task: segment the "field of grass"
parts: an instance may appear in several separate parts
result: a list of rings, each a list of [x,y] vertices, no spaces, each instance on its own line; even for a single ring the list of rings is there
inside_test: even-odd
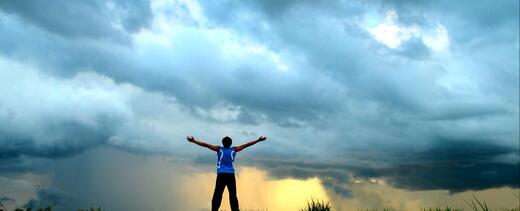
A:
[[[474,194],[472,199],[464,202],[471,208],[467,209],[450,207],[436,207],[424,208],[419,211],[462,211],[466,210],[471,211],[520,211],[520,196],[515,193],[514,194],[519,200],[519,204],[515,205],[518,207],[510,208],[493,208],[489,207],[485,201],[479,200]],[[334,210],[332,207],[330,202],[327,202],[311,199],[304,208],[300,209],[300,211],[329,211]],[[391,209],[384,209],[380,210],[374,209],[359,209],[356,211],[394,211]]]
[[[476,196],[473,196],[473,199],[464,202],[468,205],[469,209],[458,208],[452,207],[434,207],[424,208],[419,211],[520,211],[520,204],[519,204],[512,208],[493,208],[489,207],[487,203],[483,200],[479,200]],[[327,201],[319,200],[315,199],[311,199],[298,211],[331,211],[335,210],[331,202]],[[13,211],[53,211],[52,207],[48,207],[44,208],[18,208]],[[99,207],[96,208],[92,207],[85,209],[77,209],[77,211],[107,211]],[[359,209],[355,211],[395,211],[392,209],[384,209],[380,210],[374,209]],[[0,211],[8,211],[1,202],[0,203]],[[520,196],[514,193],[514,195],[518,198],[520,203]],[[253,210],[256,211],[261,211],[259,210]],[[245,209],[241,211],[246,211]],[[253,211],[252,209],[248,211]]]

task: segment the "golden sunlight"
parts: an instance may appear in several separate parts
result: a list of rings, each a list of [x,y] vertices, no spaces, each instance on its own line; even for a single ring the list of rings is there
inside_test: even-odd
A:
[[[307,201],[312,198],[326,201],[330,200],[318,177],[304,180],[292,179],[273,179],[268,176],[266,172],[255,168],[247,167],[242,167],[237,174],[237,191],[241,209],[250,210],[248,209],[259,210],[297,210],[305,205]],[[190,199],[186,201],[195,210],[200,209],[209,208],[215,182],[216,174],[212,172],[210,173],[201,173],[185,178],[185,187],[183,187],[186,192],[186,197]],[[221,209],[230,210],[227,191],[226,190],[222,199]]]

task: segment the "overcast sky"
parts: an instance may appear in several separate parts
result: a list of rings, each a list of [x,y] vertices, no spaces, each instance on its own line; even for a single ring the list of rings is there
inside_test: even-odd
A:
[[[242,152],[237,161],[238,168],[253,169],[246,171],[271,181],[293,179],[312,182],[315,178],[329,198],[338,201],[364,197],[353,187],[363,181],[379,181],[388,188],[405,191],[441,191],[445,194],[519,187],[519,2],[515,0],[493,1],[282,1],[270,0],[220,1],[154,0],[148,1],[102,0],[80,1],[57,0],[53,1],[0,1],[0,200],[9,206],[48,203],[71,209],[98,204],[115,209],[129,209],[128,198],[140,198],[136,206],[201,209],[205,205],[183,205],[183,194],[192,191],[189,186],[182,186],[191,175],[203,175],[214,170],[215,154],[186,142],[188,134],[217,146],[226,134],[238,145],[264,134],[269,140]],[[172,199],[168,205],[128,194],[134,192],[150,193],[155,191]],[[214,177],[199,176],[211,180],[205,184],[211,193]],[[121,186],[106,190],[114,181]],[[159,191],[150,187],[164,187]]]

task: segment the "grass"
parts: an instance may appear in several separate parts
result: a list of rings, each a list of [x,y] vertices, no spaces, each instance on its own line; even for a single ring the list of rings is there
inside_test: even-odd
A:
[[[520,211],[520,204],[516,205],[519,206],[514,208],[509,208],[493,209],[489,207],[485,201],[480,201],[474,194],[472,199],[469,201],[464,200],[469,207],[471,211]],[[329,211],[333,210],[330,202],[326,202],[318,200],[312,199],[307,202],[306,206],[299,211]],[[448,207],[448,206],[444,208],[440,207],[423,208],[421,211],[464,211],[464,209],[460,208]],[[376,209],[360,209],[357,211],[379,211]],[[520,195],[513,193],[519,200],[520,203]],[[390,211],[390,209],[385,208],[380,211]]]
[[[316,200],[318,199],[311,198],[311,200],[307,202],[306,207],[305,207],[299,210],[302,211],[331,211],[332,209],[332,207],[330,201],[324,202],[326,201],[320,200]]]
[[[490,209],[485,201],[480,201],[474,194],[472,200],[468,202],[469,201],[464,200],[469,207],[474,211],[496,211],[497,209]],[[520,211],[520,204],[519,207],[513,208],[503,208],[499,211]],[[520,202],[520,196],[515,193],[513,193],[519,200]]]
[[[467,211],[520,211],[520,204],[513,208],[508,208],[494,209],[490,208],[486,202],[478,199],[474,194],[473,198],[469,201],[464,200],[466,204],[471,208]],[[311,198],[306,204],[303,208],[299,209],[299,211],[334,211],[333,207],[330,201],[326,201]],[[450,207],[436,207],[424,208],[419,211],[464,211],[466,209]],[[13,211],[53,211],[52,207],[47,207],[45,208],[34,209],[30,208],[18,208]],[[96,208],[92,207],[87,209],[77,209],[77,211],[107,211],[100,207]],[[7,211],[7,210],[0,200],[0,211]],[[376,209],[358,209],[358,211],[379,211]],[[520,195],[513,193],[515,196],[520,202]],[[385,208],[380,211],[390,211],[390,209]]]
[[[448,206],[444,208],[423,208],[422,211],[463,211],[463,209],[448,207]]]

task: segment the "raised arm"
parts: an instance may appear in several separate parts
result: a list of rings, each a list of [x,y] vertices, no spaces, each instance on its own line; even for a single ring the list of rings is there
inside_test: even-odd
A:
[[[192,136],[188,136],[187,139],[188,141],[196,144],[200,146],[205,147],[214,151],[218,151],[220,147],[212,145],[201,141],[195,140],[196,139]]]
[[[251,141],[245,144],[235,147],[235,152],[238,152],[242,150],[259,142],[264,141],[268,138],[264,136],[260,136],[257,140]]]

